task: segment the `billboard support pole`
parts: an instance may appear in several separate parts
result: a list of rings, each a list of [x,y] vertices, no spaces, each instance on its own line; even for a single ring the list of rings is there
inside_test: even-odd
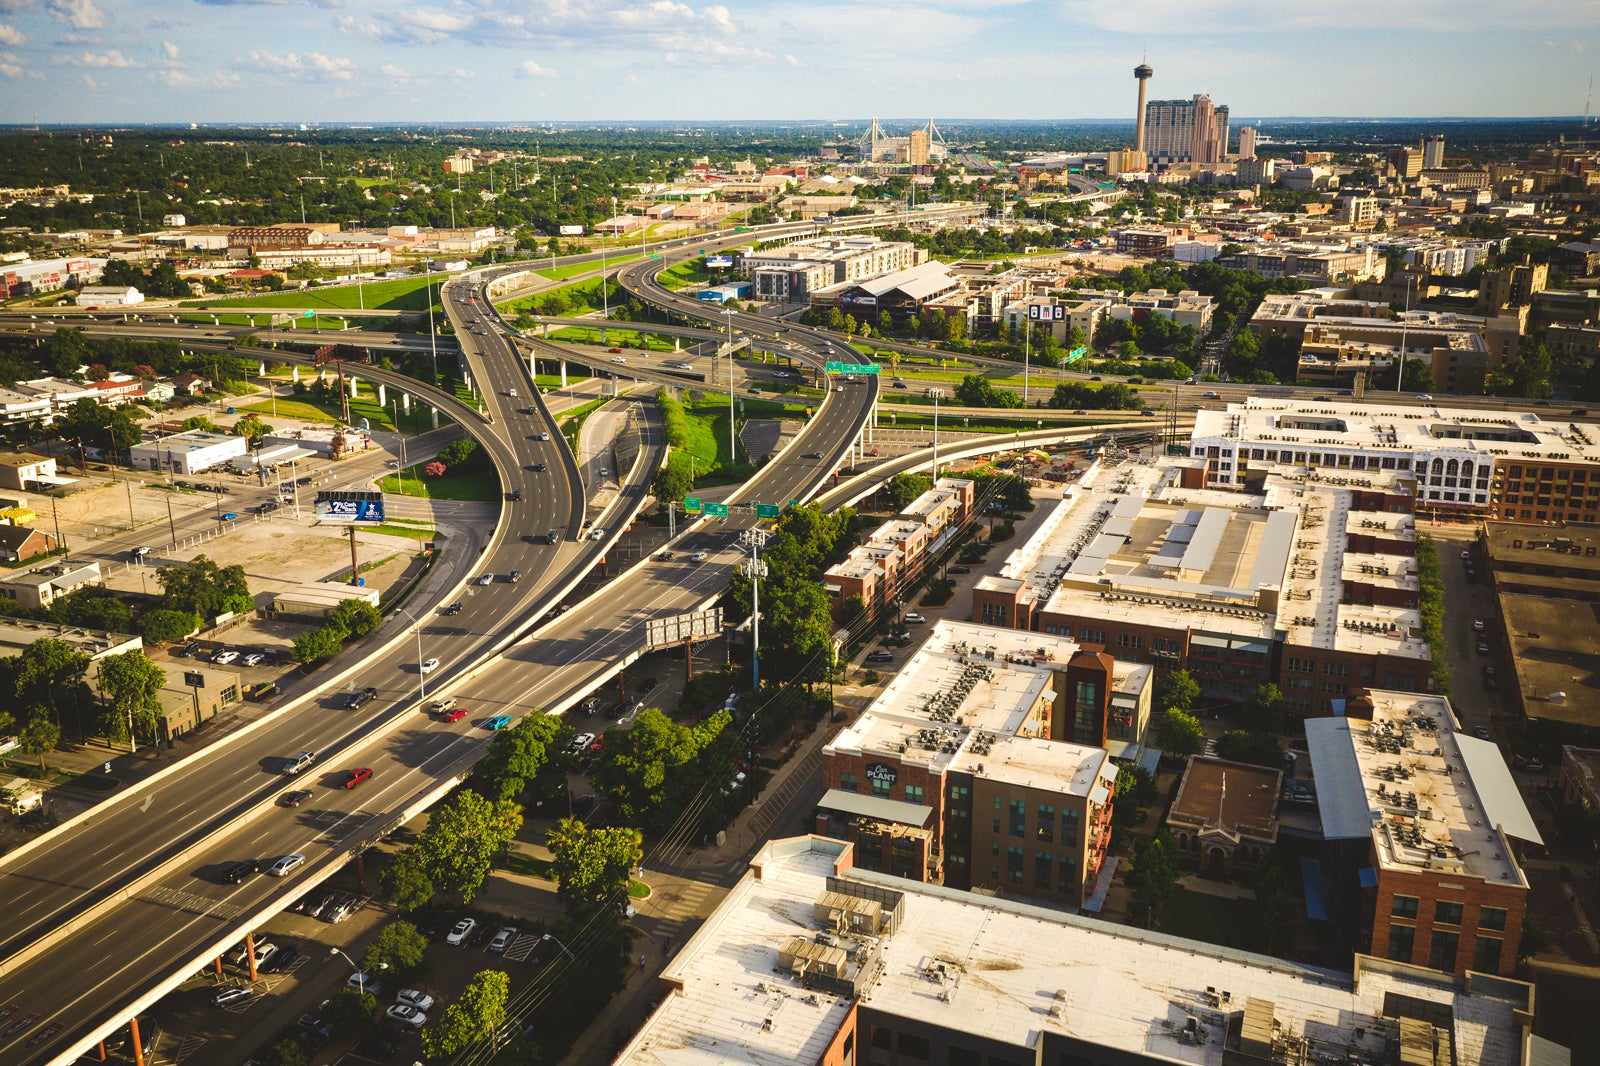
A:
[[[350,542],[352,573],[350,584],[355,585],[359,582],[359,571],[356,540],[355,533],[357,528],[353,524],[347,527]]]
[[[687,685],[693,681],[693,641],[685,642],[685,684]]]

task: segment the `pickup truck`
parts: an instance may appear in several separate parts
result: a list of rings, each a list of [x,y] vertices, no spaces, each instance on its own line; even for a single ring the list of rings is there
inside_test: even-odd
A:
[[[351,693],[344,702],[345,709],[354,709],[358,708],[376,697],[378,693],[375,687],[368,686]]]

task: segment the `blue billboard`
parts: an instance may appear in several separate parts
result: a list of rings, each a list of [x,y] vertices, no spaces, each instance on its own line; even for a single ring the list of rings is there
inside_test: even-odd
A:
[[[382,524],[386,518],[382,492],[366,491],[356,491],[321,490],[317,493],[314,503],[314,516],[321,521],[351,524]]]

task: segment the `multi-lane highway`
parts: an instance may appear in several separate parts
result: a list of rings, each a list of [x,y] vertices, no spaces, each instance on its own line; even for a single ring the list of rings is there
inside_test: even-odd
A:
[[[683,548],[711,552],[708,562],[647,562],[497,658],[487,655],[587,570],[608,543],[582,540],[574,461],[545,415],[522,363],[497,328],[474,333],[470,320],[485,304],[476,283],[459,281],[446,288],[447,310],[468,327],[460,333],[469,368],[487,396],[487,425],[449,398],[402,379],[398,381],[471,427],[522,500],[510,504],[480,570],[496,579],[464,590],[462,614],[423,619],[421,653],[409,633],[341,684],[181,764],[134,795],[104,805],[0,867],[0,903],[12,918],[0,965],[0,1060],[21,1063],[64,1061],[87,1047],[114,1022],[138,1011],[363,845],[461,776],[482,751],[489,716],[564,705],[604,678],[640,648],[644,618],[698,605],[718,594],[733,561],[732,531],[709,524],[690,533]],[[867,419],[877,383],[869,378],[830,395],[789,454],[820,451],[824,459],[781,459],[765,467],[742,496],[774,503],[808,496],[831,472]],[[307,865],[288,879],[257,877],[235,886],[217,882],[221,864],[241,858],[268,859],[291,852],[307,855]],[[474,712],[453,725],[430,718],[416,705],[418,657],[437,657],[443,665],[426,679],[430,692],[449,691]],[[294,781],[282,774],[287,759],[305,749],[319,753],[315,767]],[[292,785],[312,787],[313,798],[297,809],[274,806],[274,797]],[[343,695],[356,685],[377,687],[379,698],[354,711],[343,709]],[[374,777],[356,790],[341,789],[344,769],[357,765],[375,768]],[[662,441],[647,433],[641,469],[660,465]],[[551,526],[565,531],[558,544],[536,543]],[[530,576],[518,585],[504,579],[514,566]],[[820,360],[827,353],[817,341],[810,357]],[[547,467],[541,475],[524,469],[538,461]]]

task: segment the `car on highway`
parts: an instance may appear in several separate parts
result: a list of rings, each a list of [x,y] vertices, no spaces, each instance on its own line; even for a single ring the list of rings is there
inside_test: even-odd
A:
[[[544,431],[537,434],[537,440],[543,442],[547,442],[551,439],[549,433]]]
[[[499,930],[489,944],[489,951],[493,953],[503,953],[517,935],[518,931],[515,927],[506,926]]]
[[[431,657],[422,661],[419,665],[419,672],[424,675],[430,674],[439,667],[440,662],[437,658]]]
[[[311,790],[302,789],[288,791],[281,796],[279,801],[281,805],[289,807],[297,807],[312,796]]]
[[[291,854],[280,857],[265,871],[268,875],[276,877],[283,877],[290,874],[305,862],[305,856],[301,854]]]
[[[341,786],[345,789],[351,789],[368,780],[373,774],[373,769],[366,767],[359,767],[346,771],[346,777]]]
[[[414,1028],[421,1028],[427,1023],[427,1015],[414,1007],[398,1003],[389,1007],[386,1012],[386,1017],[395,1022]]]
[[[401,989],[397,994],[396,999],[397,1003],[412,1007],[421,1011],[427,1011],[432,1009],[435,1003],[434,998],[420,989]]]
[[[473,918],[464,918],[457,922],[446,938],[448,944],[452,946],[462,946],[466,944],[477,924]]]
[[[1432,401],[1433,397],[1429,394],[1416,394],[1414,398],[1423,401]]]
[[[344,709],[356,709],[377,697],[377,688],[368,686],[354,692],[347,696],[344,702]]]
[[[485,573],[477,578],[474,583],[479,586],[487,586],[493,583],[494,577],[494,573]]]
[[[626,365],[626,359],[620,356],[615,356],[610,361],[615,364],[619,364]]]
[[[1214,391],[1207,391],[1202,394],[1202,398],[1207,399],[1220,399],[1220,394]]]
[[[229,649],[225,649],[214,654],[211,659],[212,663],[218,665],[226,665],[231,663],[239,658],[239,652]]]
[[[556,528],[552,528],[546,531],[545,539],[545,543],[550,544],[554,544],[558,543],[560,538],[559,532]]]
[[[699,563],[706,561],[709,557],[709,553],[702,551],[694,552],[690,557],[690,562]]]
[[[616,346],[608,349],[609,352],[613,354],[621,354],[624,350]]]
[[[823,453],[819,451],[810,451],[812,452],[803,453],[801,458],[813,460],[819,460],[823,458]]]
[[[1472,626],[1474,631],[1481,632],[1486,629],[1486,621],[1483,619],[1474,619]]]
[[[486,726],[489,730],[494,731],[502,730],[510,726],[511,722],[511,716],[504,714],[500,714],[494,716],[487,721]]]
[[[445,722],[453,723],[459,721],[470,713],[468,709],[464,707],[451,707],[438,712],[440,716]]]
[[[547,464],[541,461],[532,464],[527,468],[532,472],[544,472],[547,468]]]
[[[302,751],[289,759],[284,766],[283,773],[288,776],[294,776],[312,765],[316,758],[315,753],[308,751]]]
[[[508,583],[519,583],[522,574],[521,570],[517,568],[514,568],[509,572],[507,577]]]
[[[262,868],[260,862],[256,860],[239,860],[228,864],[219,871],[218,877],[220,882],[230,884],[239,884],[247,877],[260,873]]]
[[[238,516],[236,512],[226,512],[221,515],[219,520],[224,522],[236,520]]]
[[[508,499],[512,502],[520,502],[523,497],[522,490],[519,488],[511,491],[508,495]]]
[[[593,541],[599,541],[603,539],[605,535],[605,529],[601,527],[595,527],[590,534],[590,539]]]
[[[441,614],[448,616],[452,616],[461,613],[464,609],[464,605],[461,601],[457,601],[442,609]]]

